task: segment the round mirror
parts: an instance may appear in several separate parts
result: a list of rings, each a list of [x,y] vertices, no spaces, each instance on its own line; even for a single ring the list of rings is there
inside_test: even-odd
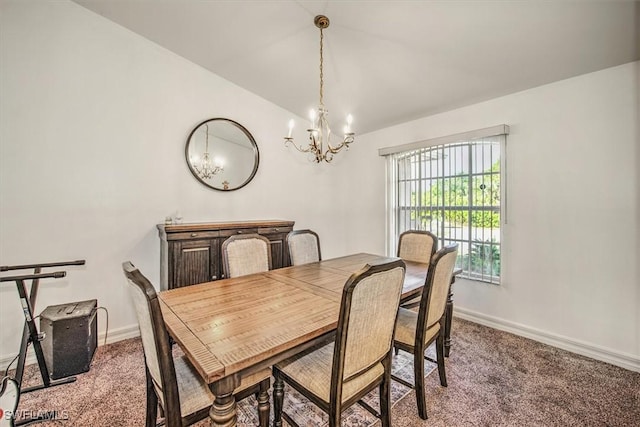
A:
[[[185,151],[186,161],[193,175],[202,183],[211,188],[222,191],[229,191],[238,189],[249,183],[255,175],[259,165],[259,154],[257,145],[253,137],[248,130],[238,123],[230,119],[214,118],[200,123],[190,134],[187,141]]]

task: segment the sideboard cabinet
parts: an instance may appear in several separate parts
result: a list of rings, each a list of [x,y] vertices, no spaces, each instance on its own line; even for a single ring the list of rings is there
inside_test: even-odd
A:
[[[286,236],[293,228],[294,221],[272,220],[258,221],[190,223],[175,225],[157,224],[161,241],[161,289],[165,290],[224,278],[222,266],[221,246],[223,241],[232,235],[256,233],[265,237],[269,240],[272,257],[272,269],[289,266],[289,255],[287,246],[285,242]]]

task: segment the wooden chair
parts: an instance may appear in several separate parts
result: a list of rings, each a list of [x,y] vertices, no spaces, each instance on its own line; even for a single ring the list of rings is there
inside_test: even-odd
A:
[[[268,239],[257,234],[247,234],[245,235],[236,235],[230,237],[222,243],[222,256],[224,273],[226,278],[242,276],[271,270],[272,264],[270,244]]]
[[[274,366],[274,426],[282,426],[282,416],[291,425],[296,425],[292,418],[282,412],[284,380],[329,415],[329,427],[339,427],[342,411],[357,402],[382,420],[382,427],[390,426],[390,375],[394,326],[405,274],[405,265],[402,260],[394,259],[377,265],[367,265],[348,279],[343,290],[335,342],[292,357]],[[379,386],[380,400],[380,414],[359,399]]]
[[[207,418],[214,397],[209,388],[185,357],[174,358],[155,289],[144,275],[130,262],[124,262],[122,266],[125,276],[127,277],[139,324],[144,352],[146,375],[146,427],[156,427],[157,411],[159,404],[167,427],[187,426]],[[260,426],[267,427],[269,417],[269,405],[270,369],[265,369],[252,376],[243,379],[239,388],[235,391],[236,399],[242,399],[257,392]]]
[[[428,231],[416,230],[411,230],[403,232],[400,236],[398,243],[397,256],[406,261],[411,261],[425,264],[429,264],[433,256],[437,249],[438,243],[437,236]],[[419,306],[420,300],[420,296],[409,301],[404,302],[400,307],[409,308],[413,308]]]
[[[291,262],[293,266],[319,261],[322,259],[321,255],[319,237],[316,232],[306,229],[304,230],[296,230],[289,232],[286,238]]]
[[[445,308],[457,256],[457,244],[452,244],[436,252],[431,261],[420,303],[419,312],[399,307],[394,342],[395,347],[413,354],[414,358],[414,367],[415,385],[394,376],[393,379],[407,386],[415,389],[419,416],[423,419],[427,419],[426,400],[424,384],[424,359],[431,360],[424,355],[426,349],[435,339],[436,343],[437,363],[441,385],[447,387],[444,359],[445,323]]]
[[[399,237],[397,253],[397,256],[404,260],[428,264],[437,249],[438,241],[437,236],[428,231],[416,230],[410,230],[402,233]]]

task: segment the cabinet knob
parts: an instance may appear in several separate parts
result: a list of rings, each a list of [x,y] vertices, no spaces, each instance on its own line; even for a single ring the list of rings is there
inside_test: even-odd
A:
[[[197,237],[197,233],[193,233],[192,232],[191,237]]]
[[[212,280],[217,280],[217,275],[213,275],[212,278]]]
[[[275,228],[274,231],[277,232],[280,230],[277,228]]]
[[[242,230],[237,230],[239,231],[236,233],[241,234],[244,232]]]

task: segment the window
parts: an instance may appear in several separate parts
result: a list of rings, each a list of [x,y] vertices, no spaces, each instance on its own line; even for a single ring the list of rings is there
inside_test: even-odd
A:
[[[450,137],[452,142],[440,139],[418,143],[425,146],[414,148],[417,144],[409,144],[409,149],[388,154],[389,243],[392,252],[397,244],[399,234],[409,229],[428,230],[439,237],[439,247],[453,243],[459,243],[457,266],[463,270],[461,277],[492,283],[499,283],[501,270],[501,224],[504,190],[501,185],[504,160],[505,136],[509,128],[499,134],[477,137],[477,132],[458,135],[467,137],[462,139]]]

